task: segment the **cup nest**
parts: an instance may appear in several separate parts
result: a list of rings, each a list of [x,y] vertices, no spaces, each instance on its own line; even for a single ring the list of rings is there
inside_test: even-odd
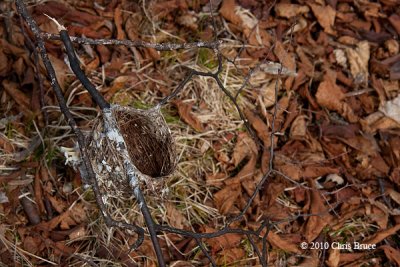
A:
[[[176,166],[176,157],[175,144],[168,126],[159,108],[154,108],[147,110],[141,110],[129,107],[122,107],[114,104],[110,109],[111,115],[115,119],[116,125],[125,142],[126,148],[138,178],[142,179],[147,177],[156,178],[165,176],[171,174],[174,170]],[[100,188],[103,192],[119,195],[125,192],[131,194],[132,190],[129,185],[129,181],[124,168],[124,160],[121,154],[121,150],[117,145],[115,141],[107,137],[107,132],[111,129],[106,129],[105,116],[103,112],[95,121],[90,139],[86,148],[89,154],[92,166],[99,184]]]

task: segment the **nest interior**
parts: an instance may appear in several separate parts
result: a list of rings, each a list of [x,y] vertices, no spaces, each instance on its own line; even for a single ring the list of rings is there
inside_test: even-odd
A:
[[[119,129],[125,141],[130,158],[138,170],[144,174],[154,178],[165,176],[173,172],[176,165],[176,157],[174,140],[166,123],[159,109],[144,110],[140,110],[128,107],[124,107],[116,106],[113,110],[113,114],[118,124]]]

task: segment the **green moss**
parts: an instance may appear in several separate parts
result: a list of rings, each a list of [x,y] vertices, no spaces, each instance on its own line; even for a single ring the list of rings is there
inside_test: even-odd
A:
[[[131,106],[137,109],[140,109],[145,110],[149,109],[154,106],[153,105],[145,103],[139,100],[134,100],[131,104]]]
[[[180,117],[176,115],[174,115],[168,110],[164,108],[162,108],[161,111],[164,117],[166,122],[169,124],[180,124],[181,122]]]
[[[215,60],[215,56],[211,50],[209,49],[204,48],[200,48],[198,51],[198,64],[202,65],[208,68],[209,69],[213,69],[217,67],[218,66],[218,62],[219,61]]]

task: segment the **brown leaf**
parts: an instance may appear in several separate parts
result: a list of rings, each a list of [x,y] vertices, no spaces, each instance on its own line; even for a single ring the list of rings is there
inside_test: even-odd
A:
[[[177,209],[174,204],[168,203],[166,205],[166,216],[170,226],[180,229],[186,229],[189,227],[189,223],[186,218],[187,217],[183,216],[182,212]]]
[[[366,215],[367,215],[374,221],[375,221],[380,228],[381,229],[387,229],[389,214],[375,205],[369,206],[370,205],[366,206]]]
[[[13,145],[12,144],[8,138],[5,137],[7,136],[1,135],[0,136],[0,148],[6,153],[13,153],[14,151]]]
[[[332,27],[333,27],[335,21],[336,11],[329,5],[325,6],[321,6],[316,4],[309,3],[311,4],[309,4],[312,10],[320,25],[323,27],[325,32],[331,34],[335,35],[335,32]]]
[[[290,132],[290,134],[289,134],[292,139],[301,139],[305,138],[307,131],[307,125],[306,118],[308,118],[304,115],[301,115],[297,117],[296,118],[291,125]]]
[[[378,109],[382,112],[388,117],[394,120],[398,123],[400,124],[400,95],[397,96],[397,97],[389,101],[387,101]]]
[[[54,197],[48,194],[47,193],[47,198],[50,202],[52,206],[57,212],[61,214],[62,213],[66,210],[67,206],[67,203],[66,203],[62,200],[60,198]]]
[[[319,105],[323,106],[331,110],[337,111],[343,116],[350,122],[358,122],[358,117],[354,113],[350,106],[344,101],[345,95],[329,74],[325,74],[323,82],[320,83],[316,94],[316,98]]]
[[[327,225],[331,218],[331,215],[327,211],[329,210],[324,206],[324,201],[321,196],[319,191],[315,189],[315,184],[313,180],[309,179],[309,183],[310,183],[314,190],[311,190],[310,195],[310,205],[311,205],[309,213],[313,214],[313,216],[310,216],[306,224],[304,234],[307,241],[310,242],[317,238],[323,228]]]
[[[275,157],[273,163],[277,170],[281,172],[288,177],[296,181],[299,181],[303,176],[303,171],[300,165],[296,163],[295,163],[289,158],[279,153],[275,153]]]
[[[340,249],[330,249],[329,252],[329,256],[327,261],[326,262],[327,266],[330,267],[335,267],[339,266],[340,258]]]
[[[311,255],[308,255],[301,263],[301,264],[295,266],[298,267],[315,267],[319,266],[320,263],[319,258],[317,251],[318,250],[311,250]]]
[[[38,253],[43,249],[43,245],[41,239],[38,237],[36,237],[28,236],[24,238],[23,245],[24,249],[29,252],[33,254],[37,254]]]
[[[22,112],[27,115],[31,115],[29,98],[22,92],[18,89],[18,84],[11,82],[7,80],[3,80],[2,85],[6,91],[14,100],[18,105],[17,105]]]
[[[366,84],[368,80],[369,72],[368,68],[368,64],[370,57],[370,47],[368,41],[362,41],[357,43],[356,48],[346,48],[346,52],[348,60],[350,64],[350,71],[356,84]]]
[[[246,253],[244,249],[242,248],[229,248],[231,249],[226,249],[220,252],[217,257],[216,260],[216,264],[219,266],[225,266],[230,265],[246,257]]]
[[[177,100],[172,103],[177,107],[180,116],[184,121],[197,131],[199,132],[203,132],[204,128],[202,124],[198,118],[191,112],[193,104],[195,103],[186,103],[180,100]]]
[[[236,6],[236,1],[234,0],[223,0],[221,7],[219,11],[222,16],[229,21],[236,25],[240,25],[241,23],[241,19],[236,15],[234,11]]]
[[[217,252],[223,249],[224,250],[237,247],[237,246],[240,242],[242,238],[242,236],[238,234],[234,233],[229,233],[214,238],[208,239],[206,242],[210,245],[212,253],[213,252]],[[202,228],[202,232],[207,233],[215,232],[216,230],[206,225],[204,225],[200,228]]]
[[[35,5],[35,12],[38,14],[47,14],[51,17],[57,18],[61,18],[68,21],[75,22],[82,25],[89,25],[95,22],[102,20],[102,18],[98,16],[90,14],[86,12],[79,11],[73,8],[70,8],[66,5],[61,2],[50,1],[40,5]]]
[[[241,132],[238,136],[238,139],[233,152],[231,161],[234,166],[237,167],[242,160],[248,157],[252,158],[258,155],[257,147],[253,139],[246,133]]]
[[[314,178],[327,175],[330,174],[336,173],[336,175],[340,171],[338,167],[322,166],[309,165],[304,168],[303,178]]]
[[[57,249],[54,252],[54,254],[65,254],[69,256],[72,255],[76,252],[75,249],[66,245],[65,246],[65,241],[58,241],[60,242],[55,242],[54,244]]]
[[[323,82],[321,82],[318,88],[318,90],[316,94],[316,99],[318,103],[319,104],[331,110],[341,111],[340,110],[342,109],[342,104],[341,100],[345,99],[345,95],[342,91],[331,78],[326,75],[324,78]]]
[[[277,3],[274,8],[277,16],[286,18],[290,18],[295,17],[299,15],[307,13],[310,11],[308,6],[302,5],[293,4],[285,3]]]
[[[126,39],[126,37],[125,33],[122,28],[123,19],[122,18],[122,11],[120,5],[118,5],[116,9],[115,7],[114,14],[114,22],[116,27],[117,33],[117,39],[121,40]]]
[[[244,113],[246,117],[251,125],[256,131],[259,138],[263,141],[264,145],[264,146],[269,147],[270,145],[270,140],[269,129],[267,125],[263,122],[261,118],[254,113],[249,109],[245,108],[247,109],[244,109]]]
[[[393,13],[388,19],[389,21],[395,29],[398,35],[399,33],[400,35],[400,15],[399,15],[395,13]]]
[[[387,191],[389,195],[396,203],[400,205],[400,193],[395,190],[392,188],[387,188]]]
[[[285,68],[291,73],[296,73],[296,63],[295,58],[293,53],[289,52],[287,52],[285,48],[282,43],[283,42],[277,41],[274,48],[274,53]],[[285,80],[285,88],[291,88],[293,84],[294,80],[294,76],[291,76]]]
[[[69,73],[71,72],[67,65],[61,60],[56,57],[55,57],[50,54],[49,53],[49,58],[55,70],[55,71],[59,84],[63,91],[64,91],[66,86],[66,82],[68,78]]]
[[[87,236],[88,234],[86,230],[84,225],[80,225],[76,227],[69,233],[69,237],[71,240],[81,238]]]
[[[223,17],[237,26],[242,27],[246,30],[250,30],[254,28],[257,24],[258,20],[253,17],[255,16],[250,16],[248,15],[248,11],[241,7],[242,6],[237,5],[235,0],[224,0],[220,9],[220,13]]]
[[[227,174],[223,173],[215,173],[217,174],[206,175],[206,184],[209,185],[219,187],[223,184],[223,181],[227,178]]]
[[[5,77],[8,70],[10,66],[9,65],[8,59],[4,52],[2,48],[0,48],[0,77]]]
[[[340,256],[340,263],[344,264],[345,263],[349,263],[353,262],[362,258],[367,254],[366,252],[358,253],[352,252],[354,253],[341,253]]]
[[[281,249],[288,252],[297,253],[298,253],[299,255],[300,251],[298,247],[298,244],[292,241],[286,240],[279,235],[275,234],[274,232],[270,231],[268,234],[267,239],[272,245],[273,246]]]
[[[79,224],[86,221],[87,219],[87,217],[84,204],[82,203],[76,203],[73,207],[69,209],[70,213],[70,217],[74,220],[75,224]]]
[[[231,184],[214,194],[214,202],[216,207],[217,207],[221,214],[229,214],[232,209],[234,205],[234,204],[240,196],[241,194],[241,188],[240,184]]]
[[[384,239],[392,235],[396,234],[396,232],[400,230],[400,224],[398,224],[393,227],[388,229],[377,232],[374,236],[368,239],[363,242],[365,244],[375,244],[380,242]]]
[[[195,31],[197,31],[198,27],[198,19],[195,15],[191,13],[189,13],[182,15],[177,18],[177,22],[181,25],[187,27],[192,30]]]
[[[400,251],[395,249],[392,247],[388,245],[385,245],[378,247],[383,250],[386,256],[392,263],[396,263],[397,266],[400,266]]]

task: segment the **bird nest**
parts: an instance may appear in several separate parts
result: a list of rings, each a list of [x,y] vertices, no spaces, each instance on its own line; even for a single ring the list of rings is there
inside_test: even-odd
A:
[[[158,107],[147,110],[141,110],[128,107],[124,107],[113,105],[109,110],[103,111],[101,115],[96,119],[90,139],[86,148],[89,154],[92,166],[99,184],[101,190],[106,193],[118,196],[125,193],[132,194],[132,181],[127,177],[127,173],[132,170],[135,172],[135,176],[140,179],[163,177],[172,173],[176,165],[176,154],[174,141],[169,128],[165,120]]]

